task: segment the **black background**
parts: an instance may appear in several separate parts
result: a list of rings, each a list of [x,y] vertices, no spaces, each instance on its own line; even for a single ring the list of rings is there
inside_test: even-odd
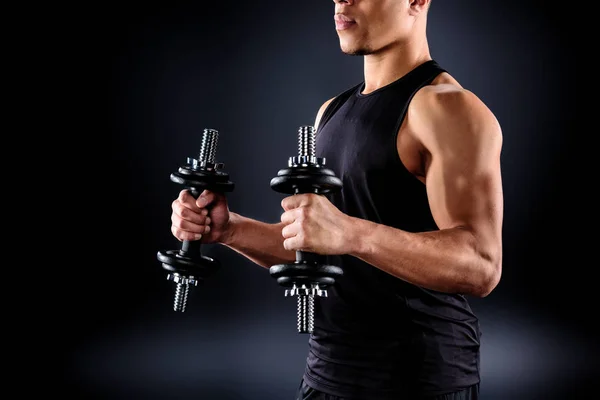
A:
[[[59,159],[55,190],[65,196],[53,225],[44,229],[64,250],[49,253],[66,271],[48,285],[50,296],[39,312],[42,337],[52,338],[42,355],[63,388],[99,398],[246,400],[291,400],[304,368],[306,337],[295,333],[295,305],[264,270],[222,246],[204,246],[205,253],[222,261],[221,271],[192,292],[185,314],[172,312],[173,289],[156,259],[157,250],[180,247],[170,232],[170,204],[180,190],[168,177],[187,157],[197,157],[203,128],[220,130],[217,156],[237,186],[229,198],[231,210],[272,223],[279,219],[281,196],[269,189],[269,181],[296,151],[296,129],[313,122],[319,104],[362,79],[362,58],[342,55],[333,26],[333,2],[306,1],[302,2],[177,3],[131,6],[106,5],[92,10],[64,9],[77,16],[59,27],[55,53],[65,61],[46,85],[69,90],[68,110],[70,134],[60,138],[66,154]],[[578,199],[580,172],[570,147],[576,124],[575,90],[580,74],[573,58],[570,32],[564,25],[564,12],[535,5],[458,0],[431,4],[428,29],[432,56],[492,109],[504,130],[504,146],[502,155],[505,202],[503,277],[499,287],[485,299],[471,299],[482,325],[482,398],[487,400],[568,398],[590,381],[596,365],[591,248],[580,245],[585,204]]]

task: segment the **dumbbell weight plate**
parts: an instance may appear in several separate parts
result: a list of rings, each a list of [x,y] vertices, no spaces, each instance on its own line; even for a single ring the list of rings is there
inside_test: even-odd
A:
[[[164,269],[168,271],[175,272],[185,275],[192,275],[196,277],[206,277],[211,275],[219,269],[220,265],[219,261],[213,258],[203,255],[192,257],[181,256],[180,251],[178,250],[169,250],[165,251],[159,251],[157,254],[157,259],[161,262]]]

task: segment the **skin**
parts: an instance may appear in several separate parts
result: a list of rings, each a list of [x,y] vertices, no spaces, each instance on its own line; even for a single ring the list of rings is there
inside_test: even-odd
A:
[[[398,134],[397,149],[400,158],[410,172],[425,185],[430,207],[439,230],[430,232],[414,233],[345,215],[325,197],[312,194],[299,194],[283,198],[281,221],[273,224],[254,220],[229,211],[226,198],[218,193],[205,192],[196,201],[184,190],[172,204],[172,234],[180,240],[201,240],[207,243],[221,243],[266,268],[276,264],[295,260],[295,250],[302,250],[322,254],[347,254],[358,258],[402,280],[437,291],[484,297],[490,294],[500,281],[502,268],[503,193],[500,163],[502,144],[502,130],[493,113],[476,95],[464,88],[449,74],[443,73],[414,96]],[[431,0],[335,0],[335,13],[353,21],[347,29],[336,29],[343,53],[364,57],[364,93],[369,93],[396,80],[420,64],[431,59],[426,33],[427,13]],[[331,98],[319,108],[315,122],[317,126]]]

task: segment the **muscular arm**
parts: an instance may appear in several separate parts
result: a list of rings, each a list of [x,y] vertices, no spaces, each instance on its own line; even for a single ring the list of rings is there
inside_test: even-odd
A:
[[[353,231],[361,237],[352,241],[356,245],[351,254],[399,278],[424,287],[445,292],[455,292],[483,297],[489,294],[499,282],[502,262],[502,242],[501,238],[503,207],[500,161],[502,141],[501,129],[495,118],[483,103],[470,92],[462,90],[451,90],[415,98],[410,117],[410,129],[415,131],[417,140],[423,145],[425,154],[424,177],[430,206],[439,231],[412,233],[362,220],[355,221],[357,229]]]
[[[283,239],[281,233],[283,223],[272,224],[259,221],[231,212],[229,224],[230,225],[229,232],[226,238],[221,241],[222,244],[232,249],[260,266],[267,268],[277,264],[290,262],[295,260],[295,252],[287,250],[283,247]]]
[[[453,87],[455,89],[417,95],[412,101],[402,133],[408,135],[416,145],[405,155],[419,161],[432,213],[439,230],[427,232],[413,233],[346,215],[321,196],[306,194],[290,196],[283,200],[282,206],[286,211],[282,214],[284,247],[291,250],[300,249],[321,254],[349,254],[401,279],[423,287],[444,292],[460,293],[483,297],[489,294],[498,283],[501,274],[502,254],[501,238],[503,203],[500,168],[500,155],[502,140],[500,127],[492,113],[472,93]]]

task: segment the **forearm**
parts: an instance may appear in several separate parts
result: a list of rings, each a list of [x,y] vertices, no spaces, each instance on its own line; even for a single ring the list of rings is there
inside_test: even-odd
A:
[[[290,262],[295,260],[295,252],[291,251],[285,250],[283,246],[283,238],[281,234],[283,223],[271,224],[248,218],[235,213],[230,213],[229,234],[221,243],[247,258],[253,262],[263,267],[267,268],[277,264]]]
[[[462,228],[454,228],[428,232],[413,233],[363,220],[353,218],[353,245],[352,255],[396,277],[419,286],[443,292],[468,294],[480,297],[486,296],[497,283],[497,267],[499,263],[499,251],[491,252],[482,250],[490,247],[483,246],[469,230]]]

